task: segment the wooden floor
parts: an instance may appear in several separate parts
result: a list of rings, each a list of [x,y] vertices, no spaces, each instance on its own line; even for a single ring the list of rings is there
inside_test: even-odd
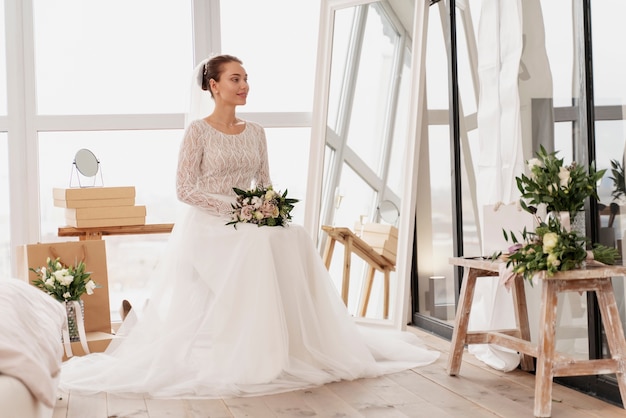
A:
[[[322,387],[276,395],[258,397],[212,400],[178,400],[128,399],[105,394],[86,397],[71,393],[62,395],[55,408],[54,418],[140,418],[273,417],[423,417],[434,418],[457,417],[533,417],[534,375],[517,370],[507,373],[500,372],[485,366],[471,355],[465,353],[459,377],[448,376],[445,371],[449,346],[449,341],[413,328],[409,328],[424,340],[428,346],[443,353],[438,361],[428,366],[378,378],[328,384]],[[597,417],[626,417],[626,410],[554,383],[553,390],[552,418]]]

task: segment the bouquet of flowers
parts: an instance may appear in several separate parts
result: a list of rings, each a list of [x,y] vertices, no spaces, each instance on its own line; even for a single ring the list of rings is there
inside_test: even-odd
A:
[[[562,226],[558,218],[549,218],[547,222],[540,222],[533,233],[523,229],[520,241],[512,231],[510,237],[514,245],[509,248],[509,253],[506,257],[506,266],[512,268],[512,273],[521,275],[532,283],[533,276],[540,271],[546,271],[547,276],[552,276],[556,272],[569,270],[581,267],[586,260],[593,260],[605,264],[614,264],[619,252],[614,248],[607,247],[599,244],[595,244],[592,251],[585,251],[586,237],[580,235],[574,231],[566,231]],[[492,255],[493,260],[503,256],[501,252]],[[509,235],[503,230],[504,237],[508,241]]]
[[[51,259],[49,256],[46,261],[46,266],[28,269],[37,274],[38,278],[33,280],[33,284],[52,296],[58,301],[62,302],[71,301],[78,301],[84,293],[91,295],[98,286],[91,278],[91,273],[85,271],[86,267],[82,261],[75,266],[66,266],[61,263],[59,258]]]
[[[574,162],[568,166],[564,166],[563,160],[556,157],[557,152],[548,153],[542,145],[536,157],[526,161],[531,172],[530,177],[523,174],[516,178],[517,186],[521,194],[520,203],[523,209],[531,213],[536,213],[536,207],[527,205],[547,204],[547,212],[569,212],[573,218],[579,210],[583,210],[585,198],[592,196],[599,201],[595,185],[603,176],[607,169],[596,171],[593,162],[590,166],[588,171],[583,167]]]
[[[265,187],[261,186],[257,186],[256,188],[245,190],[234,188],[233,189],[237,196],[235,205],[233,204],[232,220],[225,225],[232,225],[236,228],[236,223],[251,223],[259,226],[286,226],[291,220],[291,212],[295,205],[300,200],[287,197],[287,189],[283,193],[275,191],[272,186]]]

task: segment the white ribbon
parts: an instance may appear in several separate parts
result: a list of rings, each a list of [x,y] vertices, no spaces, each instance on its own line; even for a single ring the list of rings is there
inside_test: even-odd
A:
[[[85,354],[91,353],[88,347],[82,312],[81,306],[79,301],[67,301],[64,303],[73,305],[74,308],[76,324],[79,335],[79,339],[82,347]],[[73,353],[71,347],[71,343],[68,326],[67,324],[69,319],[67,316],[67,308],[66,310],[66,323],[62,331],[62,335],[65,352],[67,357],[69,358],[73,356]]]
[[[570,215],[569,211],[562,211],[558,213],[561,223],[565,231],[570,232],[571,232],[571,222]]]
[[[73,356],[73,352],[72,352],[70,339],[68,325],[67,308],[66,311],[66,319],[64,324],[62,328],[62,341],[63,343],[66,356],[67,357],[69,358]]]

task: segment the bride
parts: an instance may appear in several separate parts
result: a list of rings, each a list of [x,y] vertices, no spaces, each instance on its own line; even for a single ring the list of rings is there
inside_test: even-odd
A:
[[[416,336],[407,332],[362,329],[355,324],[339,296],[309,235],[301,226],[271,227],[244,223],[228,226],[235,197],[233,187],[245,190],[254,185],[270,185],[265,133],[259,124],[238,119],[235,108],[245,104],[249,88],[242,62],[234,56],[222,55],[204,61],[195,70],[196,90],[208,90],[215,103],[214,111],[204,118],[192,120],[186,128],[179,155],[177,175],[177,197],[186,204],[185,212],[175,224],[165,257],[153,272],[151,296],[141,315],[125,321],[121,331],[123,337],[114,339],[107,351],[70,359],[63,365],[60,389],[86,393],[104,392],[123,394],[132,393],[155,397],[200,397],[213,398],[270,394],[321,385],[328,382],[378,376],[432,363],[440,354],[424,348]]]

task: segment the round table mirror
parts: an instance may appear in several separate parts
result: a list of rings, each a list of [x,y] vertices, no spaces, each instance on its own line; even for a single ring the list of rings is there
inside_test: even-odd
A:
[[[99,162],[94,154],[90,150],[86,149],[80,149],[75,155],[74,162],[78,171],[83,175],[88,177],[92,177],[96,175],[98,171],[98,166]]]
[[[393,202],[388,200],[384,200],[379,203],[378,209],[381,219],[390,224],[395,225],[398,219],[399,215],[399,210],[397,206]]]

